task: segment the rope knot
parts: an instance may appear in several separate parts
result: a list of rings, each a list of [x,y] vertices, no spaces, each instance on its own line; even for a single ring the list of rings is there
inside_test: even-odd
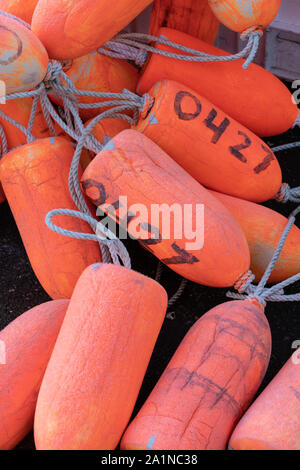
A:
[[[251,270],[248,270],[238,279],[234,285],[234,288],[240,293],[244,293],[255,279],[255,277]]]
[[[280,189],[276,195],[275,195],[274,199],[279,202],[283,203],[287,203],[290,199],[291,194],[291,190],[290,186],[286,183],[283,183],[280,188]]]
[[[50,62],[49,62],[45,78],[44,77],[44,82],[48,82],[56,80],[59,78],[62,71],[62,64],[58,61],[54,60]]]
[[[261,28],[254,26],[248,28],[240,34],[240,39],[243,41],[247,41],[252,37],[256,37],[260,38],[263,36],[263,32]]]

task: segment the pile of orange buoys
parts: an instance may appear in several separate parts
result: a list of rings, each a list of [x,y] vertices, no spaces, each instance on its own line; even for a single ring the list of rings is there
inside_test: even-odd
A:
[[[286,294],[284,289],[300,279],[300,229],[294,224],[300,208],[296,207],[288,218],[262,203],[281,198],[300,203],[283,181],[284,172],[267,138],[284,133],[294,126],[300,113],[288,88],[273,74],[253,62],[260,38],[279,11],[281,0],[121,0],[113,3],[106,0],[0,0],[0,78],[7,100],[0,103],[0,203],[8,202],[35,277],[51,299],[24,312],[0,332],[0,388],[0,450],[13,450],[33,428],[36,450],[114,450],[120,445],[120,450],[300,450],[300,355],[297,351],[260,395],[256,396],[268,369],[272,350],[272,335],[265,309],[271,301],[300,301],[300,294]],[[187,280],[211,289],[211,299],[218,288],[236,289],[226,295],[234,300],[215,304],[206,314],[195,301],[193,318],[199,318],[184,337],[152,391],[131,419],[168,308],[180,297],[183,287],[170,299],[157,274],[154,279],[132,269],[125,239],[130,238],[150,252],[149,256]],[[235,56],[213,46],[221,23],[249,41],[242,54]],[[152,3],[149,36],[118,34]]]

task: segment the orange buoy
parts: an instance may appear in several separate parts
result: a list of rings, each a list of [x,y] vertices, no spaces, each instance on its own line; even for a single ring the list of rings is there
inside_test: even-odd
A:
[[[271,382],[259,396],[243,417],[232,434],[230,441],[230,447],[234,450],[300,450],[300,409],[299,405],[300,395],[300,376],[299,372],[300,358],[300,349],[298,349]]]
[[[264,68],[252,63],[247,70],[242,69],[243,59],[227,62],[188,62],[161,56],[157,54],[152,54],[145,67],[138,88],[139,93],[145,93],[161,79],[167,79],[177,81],[189,87],[219,107],[226,113],[256,134],[265,137],[280,134],[291,128],[294,124],[298,115],[297,105],[293,102],[291,93],[285,85],[276,77]],[[228,53],[189,35],[167,28],[161,28],[159,34],[171,41],[202,52],[218,56],[228,55]],[[165,45],[156,44],[157,49],[175,53],[184,53]]]
[[[249,245],[251,261],[250,268],[255,276],[256,281],[260,280],[265,272],[268,265],[271,260],[283,232],[288,222],[286,218],[280,214],[267,207],[212,191],[211,192],[232,214],[236,219],[243,230]],[[295,275],[300,272],[300,259],[299,254],[300,248],[300,231],[298,227],[294,225],[289,234],[284,245],[280,256],[272,272],[268,282],[273,283],[277,283]]]
[[[105,118],[98,122],[93,129],[91,133],[97,139],[100,144],[105,145],[111,138],[115,136],[122,131],[129,128],[130,124],[126,121],[122,119],[118,118]],[[81,155],[81,161],[80,159],[82,169],[85,170],[86,168],[95,156],[93,152],[85,148],[84,148]],[[87,121],[86,126],[91,122],[92,121]]]
[[[133,92],[135,91],[139,77],[137,69],[125,61],[120,59],[111,58],[95,51],[89,54],[72,61],[72,65],[66,72],[66,73],[77,89],[88,91],[117,93],[121,93],[125,88]],[[80,115],[83,119],[87,120],[96,116],[108,108],[100,108],[92,109],[79,108]],[[78,102],[86,104],[104,101],[104,99],[89,97],[84,97],[78,96]],[[60,98],[51,95],[56,102],[62,105]]]
[[[145,8],[153,1],[151,0],[119,0],[112,5],[110,0],[103,0],[99,3],[94,0],[74,0],[71,2],[68,0],[39,0],[32,19],[32,30],[44,44],[51,58],[60,60],[67,59],[71,59],[85,55],[101,46],[119,32],[126,26]]]
[[[46,74],[49,59],[46,51],[44,47],[37,37],[25,26],[17,20],[4,16],[0,11],[0,26],[1,48],[0,71],[1,80],[5,83],[6,89],[6,94],[28,91],[32,89],[42,82]]]
[[[4,0],[0,0],[0,10],[4,11],[13,15],[25,21],[30,24],[34,10],[38,1],[39,0]]]
[[[133,130],[125,130],[112,139],[93,160],[84,172],[82,179],[83,189],[92,202],[120,224],[128,233],[169,267],[187,279],[209,286],[224,287],[233,285],[249,268],[249,250],[244,234],[234,218],[221,203],[189,175],[155,144],[143,135]]]
[[[205,41],[213,44],[217,35],[219,27],[219,23],[209,6],[206,0],[176,0],[154,0],[154,2],[151,17],[149,33],[155,36],[158,34],[161,26],[169,27],[182,32],[188,33]]]
[[[250,28],[256,28],[260,29],[265,28],[274,20],[277,15],[281,5],[281,0],[208,0],[209,5],[219,21],[232,30],[241,33]]]
[[[71,197],[68,187],[68,176],[74,152],[74,148],[70,142],[62,137],[56,138],[52,137],[35,141],[10,152],[3,157],[0,168],[1,182],[24,244],[31,265],[39,281],[45,290],[53,299],[70,298],[77,280],[86,266],[101,259],[99,247],[95,242],[69,238],[51,231],[45,223],[45,217],[49,211],[60,208],[76,210],[77,209]],[[57,216],[54,222],[70,231],[91,233],[91,229],[88,224],[72,217]]]
[[[97,264],[87,268],[79,279],[73,294],[66,316],[45,374],[38,399],[35,418],[35,439],[37,450],[104,450],[115,449],[124,431],[132,413],[155,343],[164,319],[167,307],[167,296],[165,290],[155,281],[131,270],[118,266],[106,264]]]
[[[13,100],[7,100],[5,104],[0,104],[0,110],[13,119],[18,122],[26,128],[27,128],[29,121],[33,102],[33,98],[29,97],[27,98],[20,98]],[[0,123],[4,130],[7,140],[8,148],[9,150],[20,145],[23,145],[27,143],[26,135],[20,130],[12,124],[4,119],[0,115]],[[51,134],[39,103],[38,105],[37,111],[32,132],[32,135],[36,138],[44,138],[52,135]],[[54,127],[58,135],[64,135],[64,131],[54,122]]]
[[[281,169],[275,156],[269,147],[260,139],[247,129],[206,99],[180,83],[167,80],[159,81],[149,92],[150,96],[155,100],[146,100],[145,108],[140,114],[140,119],[134,128],[155,142],[192,176],[203,185],[211,189],[245,199],[257,202],[262,202],[273,198],[279,190],[282,183]]]
[[[214,308],[200,318],[186,335],[148,399],[123,436],[121,446],[123,450],[141,449],[150,450],[224,450],[228,440],[237,421],[249,405],[260,385],[268,366],[271,350],[271,338],[270,329],[262,307],[255,303],[246,300],[227,302]]]
[[[0,370],[0,450],[12,450],[32,429],[36,404],[40,385],[54,346],[68,306],[69,300],[55,300],[35,307],[20,316],[0,332],[0,347],[1,353]]]

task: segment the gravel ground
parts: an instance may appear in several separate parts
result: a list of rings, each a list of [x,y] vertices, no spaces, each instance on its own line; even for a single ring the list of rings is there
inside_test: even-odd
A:
[[[0,207],[0,219],[1,223],[0,240],[0,329],[4,328],[8,323],[27,310],[50,299],[39,284],[32,271],[11,213],[7,203],[3,203]],[[138,411],[154,386],[183,337],[196,320],[211,308],[225,301],[226,290],[203,287],[190,282],[181,298],[171,310],[176,315],[174,320],[166,319],[160,335],[140,393],[134,414]],[[269,368],[261,389],[265,387],[292,354],[292,342],[300,338],[300,306],[296,303],[268,304],[266,311],[271,326],[273,337],[273,350]],[[133,261],[133,269],[154,277],[157,264],[157,260],[133,241],[127,241],[127,246]],[[291,187],[300,186],[299,164],[296,160],[300,150],[291,150],[277,154],[283,171],[284,181],[289,183]],[[177,290],[181,278],[165,267],[161,281],[171,296]],[[265,141],[270,145],[278,145],[298,140],[300,135],[300,130],[298,129]],[[296,207],[292,204],[266,203],[267,206],[287,215]],[[32,433],[19,445],[18,449],[34,449],[34,443]],[[300,291],[300,282],[288,291],[291,292]]]

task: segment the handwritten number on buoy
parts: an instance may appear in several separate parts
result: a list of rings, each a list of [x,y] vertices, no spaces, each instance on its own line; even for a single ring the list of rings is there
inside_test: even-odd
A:
[[[258,174],[265,170],[269,167],[271,163],[274,159],[274,156],[271,150],[266,146],[262,144],[261,146],[263,150],[267,153],[267,155],[260,164],[258,164],[254,169],[254,171],[257,175]]]
[[[244,132],[240,131],[238,131],[238,135],[240,135],[244,137],[244,142],[241,144],[234,146],[230,146],[229,149],[232,154],[241,161],[245,163],[247,163],[247,159],[241,152],[241,151],[250,147],[252,142],[250,138]]]
[[[217,116],[217,111],[213,108],[209,114],[209,115],[204,121],[205,125],[206,124],[207,128],[211,129],[214,133],[211,141],[213,144],[217,144],[219,140],[226,130],[230,124],[230,120],[226,117],[218,127],[214,122],[213,122]]]
[[[174,105],[175,112],[179,119],[186,121],[194,120],[196,118],[200,115],[202,108],[202,106],[200,102],[197,97],[196,97],[192,94],[186,91],[181,91],[176,94]],[[182,102],[184,98],[185,98],[188,97],[192,99],[195,103],[196,109],[194,113],[188,113],[183,111],[182,106]]]

